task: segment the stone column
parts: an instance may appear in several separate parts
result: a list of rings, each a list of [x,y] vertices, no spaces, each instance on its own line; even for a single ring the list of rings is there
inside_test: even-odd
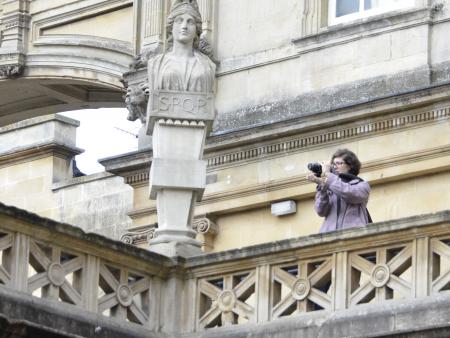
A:
[[[323,10],[327,7],[328,1],[318,0],[303,0],[302,3],[301,32],[301,36],[307,36],[317,34],[322,26],[324,26],[324,19],[326,22],[327,10]]]
[[[142,47],[141,45],[142,50],[149,50],[156,51],[161,49],[164,42],[164,12],[165,0],[143,0],[142,3]]]
[[[215,17],[214,4],[214,0],[199,0],[198,3],[200,12],[202,16],[203,20],[203,34],[205,39],[211,44],[215,43],[214,42],[214,26],[215,22],[214,17]]]

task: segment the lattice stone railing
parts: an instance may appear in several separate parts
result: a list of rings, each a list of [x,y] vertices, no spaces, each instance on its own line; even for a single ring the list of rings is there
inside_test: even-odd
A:
[[[390,300],[412,299],[450,291],[450,220],[432,225],[424,218],[416,218],[394,226],[388,223],[323,235],[318,235],[243,249],[233,255],[220,253],[199,259],[192,259],[193,273],[196,277],[197,297],[196,330],[249,322],[260,323],[309,312],[324,310],[329,312],[353,308],[366,303],[373,304]]]
[[[28,214],[32,222],[25,222],[0,214],[0,286],[28,293],[36,297],[57,302],[115,319],[138,324],[150,328],[151,315],[150,311],[152,299],[152,284],[162,269],[165,261],[167,263],[171,261],[159,255],[138,256],[143,251],[121,243],[118,248],[117,243],[97,235],[84,233],[79,229],[47,220]],[[18,215],[25,214],[19,210]]]
[[[111,317],[115,322],[133,323],[152,331],[187,333],[218,327],[248,323],[263,323],[313,312],[329,313],[388,301],[406,300],[446,293],[450,295],[450,211],[376,224],[366,227],[269,243],[242,249],[187,258],[169,259],[139,248],[92,234],[87,234],[76,228],[44,219],[0,204],[0,288],[12,289],[91,313]]]

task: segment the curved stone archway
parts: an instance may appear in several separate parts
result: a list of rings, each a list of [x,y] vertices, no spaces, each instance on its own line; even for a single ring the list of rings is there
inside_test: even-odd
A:
[[[0,119],[0,126],[2,126],[29,118],[60,112],[80,109],[110,107],[124,107],[123,96],[123,91],[119,88],[114,86],[85,81],[60,79],[35,79],[23,78],[18,80],[0,82]]]
[[[78,109],[108,107],[124,107],[122,74],[128,70],[136,51],[135,5],[133,0],[100,0],[64,1],[52,2],[40,0],[13,0],[0,4],[0,16],[2,36],[0,42],[0,127],[21,120],[46,114]]]

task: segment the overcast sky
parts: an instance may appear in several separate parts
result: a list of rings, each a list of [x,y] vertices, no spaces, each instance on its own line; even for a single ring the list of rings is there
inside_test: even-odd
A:
[[[125,108],[105,108],[101,109],[92,109],[60,113],[63,115],[80,121],[80,126],[77,130],[77,147],[84,149],[84,153],[76,157],[77,165],[80,170],[86,174],[90,174],[104,171],[104,168],[96,161],[99,159],[132,151],[137,150],[137,138],[133,135],[136,135],[141,125],[140,121],[131,122],[126,119],[128,112]]]

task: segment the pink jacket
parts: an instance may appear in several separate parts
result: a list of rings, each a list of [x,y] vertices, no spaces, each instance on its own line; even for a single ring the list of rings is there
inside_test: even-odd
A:
[[[347,182],[343,181],[340,176],[330,173],[326,181],[325,185],[319,187],[316,194],[315,205],[315,209],[318,215],[326,218],[320,229],[320,233],[342,229],[366,225],[368,222],[367,206],[370,190],[370,184],[355,177]]]

